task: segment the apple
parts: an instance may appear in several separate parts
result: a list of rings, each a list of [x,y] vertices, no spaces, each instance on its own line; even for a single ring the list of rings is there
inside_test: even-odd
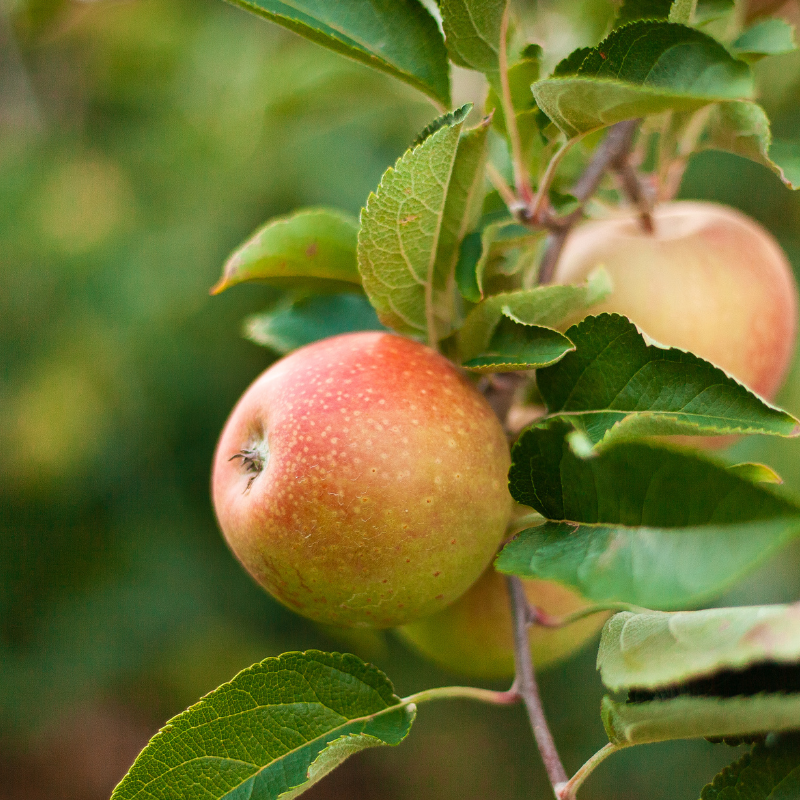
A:
[[[463,594],[479,578],[501,543],[513,505],[507,487],[510,452],[502,427],[484,398],[450,362],[429,347],[384,331],[340,335],[305,346],[271,366],[249,387],[232,412],[218,444],[213,471],[213,500],[219,524],[234,554],[261,585],[290,609],[319,622],[350,627],[393,627],[440,610]]]
[[[514,647],[511,611],[504,577],[490,567],[472,588],[452,605],[432,616],[398,628],[399,635],[423,656],[453,672],[484,678],[503,678],[514,676]],[[531,656],[536,667],[546,667],[568,656],[589,640],[601,627],[610,614],[603,612],[586,617],[559,629],[534,625],[529,630]],[[522,582],[529,602],[550,615],[562,616],[587,607],[587,602],[573,590],[557,583],[529,578]]]
[[[615,312],[627,316],[645,333],[660,344],[688,350],[717,365],[762,397],[772,400],[783,381],[792,357],[797,329],[797,303],[795,283],[789,262],[777,242],[764,228],[737,210],[708,202],[680,201],[661,204],[654,210],[654,234],[643,231],[634,213],[588,222],[575,229],[568,238],[555,272],[554,283],[569,284],[581,282],[601,263],[612,277],[613,291],[607,299],[592,308],[592,313]]]

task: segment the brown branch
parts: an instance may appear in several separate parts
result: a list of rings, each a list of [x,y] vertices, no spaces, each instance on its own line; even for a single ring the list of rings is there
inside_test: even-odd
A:
[[[650,215],[649,200],[629,159],[634,139],[640,119],[625,120],[612,126],[588,165],[574,186],[571,192],[579,202],[578,208],[564,216],[549,215],[542,221],[549,233],[539,270],[538,283],[545,284],[551,281],[559,258],[571,229],[584,215],[585,205],[597,190],[606,172],[611,169],[618,175],[624,192],[639,207],[643,228],[652,232],[652,220]]]
[[[543,710],[531,656],[528,629],[533,620],[521,580],[514,576],[507,576],[506,580],[511,604],[514,632],[514,645],[516,676],[512,689],[521,697],[526,708],[536,742],[555,796],[559,799],[563,787],[567,785],[568,778],[558,753]]]

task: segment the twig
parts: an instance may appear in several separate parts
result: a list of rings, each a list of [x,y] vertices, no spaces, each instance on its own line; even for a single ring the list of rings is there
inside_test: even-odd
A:
[[[576,795],[578,790],[584,782],[599,764],[615,752],[622,748],[616,745],[609,743],[602,748],[583,764],[571,779],[562,786],[558,795],[559,800],[575,800]]]
[[[520,579],[509,575],[506,579],[512,609],[514,632],[514,645],[516,676],[512,690],[516,690],[526,707],[531,725],[545,768],[556,798],[560,798],[560,793],[568,783],[567,775],[559,756],[543,710],[531,657],[528,628],[532,621],[526,596]]]
[[[533,196],[527,166],[524,156],[509,84],[507,46],[510,6],[507,2],[502,16],[500,29],[499,66],[499,78],[501,86],[501,102],[505,119],[505,124],[511,146],[516,190],[517,197],[524,210],[532,208]]]
[[[641,204],[647,200],[628,160],[634,137],[640,121],[639,118],[618,123],[611,127],[607,135],[573,188],[572,193],[579,202],[578,208],[566,215],[559,217],[551,215],[542,222],[550,231],[540,266],[538,284],[548,284],[552,278],[555,268],[572,226],[582,218],[586,204],[596,191],[605,173],[610,169],[636,183],[635,193],[644,225],[652,228],[649,213]]]

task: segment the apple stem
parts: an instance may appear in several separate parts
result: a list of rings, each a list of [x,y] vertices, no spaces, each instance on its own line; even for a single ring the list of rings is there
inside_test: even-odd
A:
[[[576,795],[578,790],[594,769],[608,757],[622,748],[616,744],[609,743],[599,750],[582,765],[569,781],[562,786],[557,794],[558,800],[575,800]]]
[[[515,680],[511,690],[519,694],[526,708],[536,742],[556,798],[561,798],[560,792],[569,782],[546,719],[539,692],[531,656],[528,629],[534,618],[527,600],[521,580],[515,576],[506,576],[514,628]]]

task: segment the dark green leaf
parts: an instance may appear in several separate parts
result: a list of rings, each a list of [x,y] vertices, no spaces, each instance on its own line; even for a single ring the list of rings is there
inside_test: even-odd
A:
[[[583,433],[576,432],[566,421],[556,419],[540,423],[525,431],[514,446],[509,481],[512,497],[554,521],[522,532],[502,550],[495,565],[501,572],[556,581],[575,588],[585,597],[598,603],[620,601],[658,609],[684,608],[718,594],[800,533],[800,507],[763,484],[754,484],[700,453],[643,442],[616,443],[597,453]]]
[[[593,48],[587,47],[582,47],[575,50],[559,62],[554,69],[552,77],[565,77],[578,74],[580,67],[589,54],[593,52]]]
[[[569,138],[623,120],[668,110],[690,110],[715,101],[748,98],[753,92],[752,73],[746,63],[734,59],[720,43],[694,28],[661,21],[639,21],[615,30],[599,45],[588,53],[574,73],[537,82],[532,87],[536,103]]]
[[[281,25],[329,48],[399,78],[432,97],[444,106],[450,105],[450,91],[446,49],[436,22],[418,0],[318,0],[230,0],[231,2]]]
[[[752,751],[744,755],[717,775],[702,791],[701,800],[794,800],[800,796],[800,737],[796,734],[786,734],[769,741],[756,744]]]
[[[614,692],[633,688],[653,690],[711,676],[723,670],[739,671],[759,663],[800,664],[800,604],[711,609],[669,613],[619,613],[605,623],[596,663],[604,685]]]
[[[358,237],[358,263],[365,290],[382,323],[402,333],[435,343],[450,334],[456,322],[455,266],[460,236],[464,234],[476,204],[485,151],[485,126],[461,140],[461,129],[471,106],[467,105],[449,115],[423,142],[407,152],[385,172],[376,193],[371,194],[361,215],[361,227]]]
[[[267,659],[243,671],[171,721],[149,743],[112,795],[113,800],[194,800],[198,798],[249,798],[253,800],[287,800],[307,789],[349,756],[367,747],[398,744],[406,737],[414,718],[414,709],[398,705],[400,701],[384,673],[352,656],[308,651]]]
[[[573,425],[584,432],[594,444],[645,435],[730,433],[756,433],[790,436],[800,434],[800,422],[788,413],[770,406],[720,369],[692,354],[675,348],[667,349],[648,344],[633,323],[619,315],[604,314],[587,318],[567,330],[566,334],[576,349],[557,364],[537,372],[537,384],[550,413],[568,417]]]
[[[245,322],[245,334],[250,340],[284,354],[317,340],[340,334],[364,330],[378,330],[383,329],[374,310],[365,296],[358,294],[313,295],[295,300],[289,299],[274,309],[248,317]]]
[[[450,59],[460,66],[479,71],[492,76],[499,71],[500,34],[502,17],[509,0],[439,0],[447,49]]]
[[[714,107],[703,139],[700,144],[701,148],[717,149],[734,153],[765,165],[778,175],[785,184],[793,189],[800,188],[800,141],[772,141],[769,118],[761,106],[753,102],[737,101],[720,104]]]
[[[788,53],[798,48],[794,40],[794,28],[782,19],[772,18],[759,22],[742,33],[731,45],[731,50],[738,56],[752,61],[767,56]]]
[[[272,219],[231,255],[224,267],[221,279],[211,290],[214,295],[234,285],[249,281],[270,283],[274,285],[340,291],[348,285],[359,285],[361,281],[356,262],[357,221],[342,212],[323,208],[311,208],[298,211],[284,217]]]

